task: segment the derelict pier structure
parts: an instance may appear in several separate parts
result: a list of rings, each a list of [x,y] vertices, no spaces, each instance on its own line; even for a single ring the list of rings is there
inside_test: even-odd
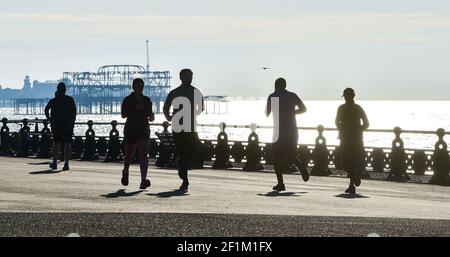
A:
[[[77,114],[120,114],[122,101],[125,96],[129,95],[132,89],[132,83],[134,79],[139,78],[143,79],[145,84],[143,93],[150,98],[153,103],[154,113],[161,113],[163,104],[171,88],[170,84],[171,76],[169,71],[150,71],[149,58],[149,43],[147,39],[146,43],[147,49],[147,61],[146,68],[139,65],[108,65],[102,66],[95,72],[63,72],[63,76],[61,80],[51,82],[49,87],[48,83],[44,83],[48,92],[43,98],[29,98],[34,96],[30,93],[25,97],[12,99],[14,108],[14,114],[43,114],[45,105],[53,95],[53,90],[55,90],[58,82],[63,81],[66,85],[66,94],[74,98],[77,108]],[[227,109],[227,100],[225,96],[206,96],[205,98],[207,113],[211,113],[208,103],[212,102],[213,106],[212,113],[222,114],[221,103],[225,103],[225,113]],[[28,75],[24,83],[24,89],[31,90]],[[218,111],[216,111],[216,103],[218,106]],[[33,81],[33,89],[35,88]]]
[[[161,104],[166,98],[170,90],[170,82],[171,76],[169,71],[147,71],[144,67],[137,65],[106,65],[99,68],[97,72],[64,72],[62,81],[66,83],[67,89],[67,94],[74,97],[78,110],[79,114],[115,114],[120,113],[120,109],[123,98],[131,92],[132,79],[141,78],[145,81],[144,94],[150,97],[154,105],[154,110],[157,114],[161,112]]]

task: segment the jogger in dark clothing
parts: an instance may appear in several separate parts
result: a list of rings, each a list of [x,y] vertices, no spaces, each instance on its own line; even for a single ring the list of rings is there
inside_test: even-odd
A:
[[[193,76],[192,70],[184,69],[180,73],[180,79],[182,84],[169,93],[163,107],[163,111],[167,120],[172,122],[172,130],[174,138],[174,141],[178,156],[177,163],[178,173],[183,182],[179,190],[187,190],[189,185],[188,175],[188,171],[192,166],[192,161],[198,150],[199,143],[198,135],[196,131],[196,116],[198,115],[204,110],[203,105],[203,97],[200,91],[191,85]],[[171,105],[174,111],[170,114]]]
[[[50,165],[50,169],[57,169],[57,163],[59,152],[60,143],[64,143],[64,166],[62,170],[69,170],[69,162],[72,150],[71,145],[74,125],[76,118],[76,108],[75,103],[72,97],[65,95],[66,89],[66,85],[62,82],[58,84],[56,93],[54,98],[50,100],[45,108],[45,114],[47,119],[50,120],[51,129],[53,136],[53,161]]]
[[[147,179],[148,165],[148,156],[150,132],[149,121],[153,121],[155,117],[152,108],[152,103],[149,97],[143,95],[144,83],[142,79],[138,78],[133,80],[133,92],[128,96],[124,98],[121,108],[121,112],[122,118],[126,118],[126,121],[124,129],[124,140],[126,143],[126,154],[124,162],[124,168],[122,171],[122,177],[121,181],[122,185],[127,186],[129,182],[129,167],[135,155],[136,148],[138,149],[141,175],[141,180],[140,189],[145,189],[151,186],[151,182]]]
[[[274,166],[278,182],[276,186],[273,187],[273,190],[280,191],[284,191],[285,187],[283,179],[283,172],[288,171],[293,164],[295,165],[300,172],[305,182],[309,180],[309,174],[306,167],[306,163],[300,160],[297,156],[298,130],[296,120],[296,115],[306,112],[306,107],[300,99],[295,93],[286,90],[286,79],[280,78],[275,81],[275,92],[269,95],[267,102],[266,111],[267,117],[274,111],[274,125],[278,131],[278,138],[274,138],[275,141],[273,146],[274,160]],[[272,100],[277,99],[278,106],[272,106]],[[278,108],[276,112],[273,109]]]
[[[339,131],[340,145],[342,156],[343,168],[349,173],[350,181],[349,187],[347,188],[346,193],[355,194],[356,190],[355,186],[358,187],[361,182],[361,172],[364,168],[364,160],[365,156],[363,138],[363,131],[369,127],[369,122],[365,113],[361,106],[360,106],[354,102],[355,93],[352,88],[346,88],[342,95],[345,99],[345,104],[339,106],[336,117],[335,124]]]

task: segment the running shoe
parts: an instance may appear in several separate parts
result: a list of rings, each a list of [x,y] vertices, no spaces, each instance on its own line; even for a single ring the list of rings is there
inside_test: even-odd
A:
[[[185,181],[184,181],[179,188],[179,190],[183,191],[187,191],[189,186],[189,183]]]
[[[121,182],[123,186],[128,186],[129,182],[129,172],[125,172],[125,170],[122,170],[122,175]]]
[[[356,193],[356,189],[355,186],[351,185],[345,190],[345,193],[351,194],[355,194]]]
[[[359,173],[355,174],[354,174],[352,178],[353,182],[356,187],[359,187],[361,183],[361,178]]]
[[[66,171],[69,170],[69,164],[67,163],[65,163],[62,169],[62,171]]]
[[[55,170],[57,169],[57,163],[56,162],[52,162],[49,166],[50,169]]]
[[[284,184],[278,184],[272,188],[274,189],[272,190],[277,191],[285,191],[286,189]]]
[[[299,171],[301,174],[303,181],[306,182],[308,181],[310,177],[309,173],[307,169],[307,166],[305,164],[301,164],[303,165],[297,166],[297,167]]]
[[[146,179],[143,183],[142,181],[139,188],[142,190],[146,190],[145,189],[151,186],[151,184],[150,180]]]

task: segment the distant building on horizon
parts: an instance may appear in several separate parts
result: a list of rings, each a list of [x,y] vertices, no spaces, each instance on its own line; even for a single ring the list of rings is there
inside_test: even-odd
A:
[[[32,84],[30,81],[30,77],[27,75],[24,79],[23,87],[20,89],[2,88],[4,87],[0,86],[0,105],[4,107],[12,107],[14,99],[35,98],[52,98],[56,89],[57,85],[60,82],[55,80],[40,82],[38,80],[34,80]]]

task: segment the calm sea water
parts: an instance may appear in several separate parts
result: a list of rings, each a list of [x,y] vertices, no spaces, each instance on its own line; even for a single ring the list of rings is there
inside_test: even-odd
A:
[[[405,130],[425,130],[434,131],[438,128],[450,129],[450,101],[360,101],[358,102],[365,110],[370,122],[370,129],[393,129],[396,125]],[[232,99],[227,104],[227,114],[203,114],[198,117],[198,124],[212,124],[217,125],[221,122],[231,125],[247,125],[252,124],[272,126],[272,118],[264,116],[265,100],[261,99]],[[298,125],[302,127],[315,127],[320,124],[334,129],[334,120],[337,108],[343,101],[304,101],[308,109],[306,113],[298,116]],[[438,136],[430,135],[411,134],[403,133],[402,137],[406,148],[414,148],[433,149]],[[366,146],[389,147],[394,137],[394,133],[385,133],[365,132],[365,142]],[[78,115],[77,122],[84,122],[89,120],[107,122],[114,120],[125,122],[119,115]],[[226,131],[229,136],[229,140],[246,140],[251,129],[239,128],[227,128]],[[3,107],[0,111],[0,118],[5,117],[9,119],[35,118],[36,117],[43,118],[43,115],[14,115],[12,109]],[[219,131],[219,126],[199,128],[200,138],[215,139]],[[317,135],[317,131],[310,131],[300,130],[300,136],[299,143],[306,144],[313,144]],[[271,141],[272,129],[256,129],[261,141],[266,142]],[[324,135],[330,145],[338,145],[337,133],[333,131],[326,131]],[[97,135],[108,135],[111,126],[94,126]],[[75,135],[84,134],[87,126],[76,126]],[[156,122],[160,123],[165,120],[163,115],[156,115]],[[221,103],[221,111],[225,110],[225,104]],[[211,102],[208,106],[210,112],[213,107]],[[160,128],[152,128],[153,132]],[[120,132],[123,127],[119,126]]]

